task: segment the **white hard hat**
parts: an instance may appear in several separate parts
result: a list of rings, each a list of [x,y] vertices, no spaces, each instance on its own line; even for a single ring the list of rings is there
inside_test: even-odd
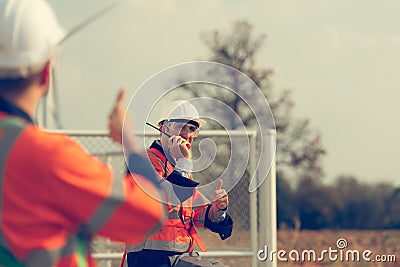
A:
[[[0,78],[14,78],[27,77],[38,72],[43,68],[46,61],[52,57],[59,43],[65,35],[64,31],[60,26],[53,11],[47,2],[43,0],[0,0]]]
[[[173,121],[180,120],[193,121],[197,123],[199,127],[201,127],[206,124],[206,121],[200,119],[198,111],[195,106],[188,101],[180,100],[175,100],[177,101],[172,101],[161,113],[160,120],[159,118],[158,125],[159,125],[166,121]]]

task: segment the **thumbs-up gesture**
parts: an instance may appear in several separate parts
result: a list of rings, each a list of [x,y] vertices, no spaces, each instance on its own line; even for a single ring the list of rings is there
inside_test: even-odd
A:
[[[225,210],[227,207],[229,203],[228,196],[225,190],[226,189],[222,189],[223,181],[222,179],[218,181],[214,195],[214,199],[215,199],[214,203],[219,210]]]

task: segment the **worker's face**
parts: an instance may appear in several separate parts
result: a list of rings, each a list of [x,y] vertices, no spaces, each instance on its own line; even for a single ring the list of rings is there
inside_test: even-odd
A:
[[[180,122],[167,122],[162,126],[164,131],[165,131],[173,136],[180,136],[186,140],[191,144],[197,136],[199,132],[199,128],[196,126],[190,123]],[[165,138],[169,138],[164,135],[163,136]]]

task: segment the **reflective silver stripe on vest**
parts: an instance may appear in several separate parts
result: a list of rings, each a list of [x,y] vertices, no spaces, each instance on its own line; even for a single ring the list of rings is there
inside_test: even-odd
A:
[[[0,222],[2,222],[2,212],[3,190],[3,181],[4,179],[6,166],[5,165],[10,151],[13,146],[17,140],[19,136],[24,129],[26,125],[24,121],[18,118],[14,117],[7,117],[0,120]],[[8,250],[9,250],[9,247],[3,233],[0,227],[0,245]]]
[[[85,236],[89,235],[90,236],[97,232],[107,223],[109,219],[120,204],[124,203],[126,196],[123,186],[123,178],[114,174],[112,178],[111,190],[110,191],[109,196],[100,203],[97,209],[89,220],[80,228],[80,232]]]
[[[187,252],[190,246],[190,243],[178,242],[173,242],[162,240],[146,240],[145,243],[145,249],[165,250],[167,251],[186,252]]]
[[[163,166],[163,167],[165,171],[165,173],[164,178],[168,177],[170,173],[169,169],[165,167],[167,166],[166,165],[167,163],[161,160],[163,159],[160,158],[154,153],[150,151],[147,152],[147,153],[152,155],[153,156],[160,162],[161,166]]]
[[[66,245],[62,248],[55,249],[51,250],[44,250],[46,249],[32,251],[26,258],[24,261],[27,267],[38,267],[53,266],[59,259],[64,257],[71,256],[75,253],[76,249],[77,237],[71,235],[68,239]]]
[[[185,252],[189,251],[190,243],[178,242],[173,242],[161,240],[146,240],[145,242],[139,245],[133,246],[127,246],[127,252],[137,252],[143,250],[141,249],[162,250],[178,252]]]
[[[3,181],[5,175],[6,163],[9,153],[28,123],[16,117],[6,117],[0,121],[0,223],[2,220],[2,203]],[[66,245],[61,248],[51,250],[39,249],[30,252],[23,262],[27,267],[50,267],[54,265],[58,259],[75,254],[76,244],[76,237],[71,235],[68,239]],[[9,251],[9,247],[3,233],[0,228],[0,245]]]
[[[180,219],[180,211],[177,209],[175,208],[173,209],[169,211],[168,211],[166,215],[168,219]]]

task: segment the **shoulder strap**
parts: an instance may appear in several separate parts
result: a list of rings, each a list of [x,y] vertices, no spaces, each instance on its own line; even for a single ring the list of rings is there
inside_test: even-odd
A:
[[[77,236],[77,241],[76,250],[78,261],[78,267],[86,267],[88,266],[86,258],[86,254],[85,243],[83,237],[80,235]]]
[[[5,131],[6,134],[2,136],[2,142],[0,142],[0,183],[2,182],[2,177],[4,169],[7,156],[13,144],[14,144],[23,128],[25,127],[26,123],[21,119],[17,117],[13,116],[8,116],[1,119],[0,122],[0,131]],[[0,247],[0,266],[22,267],[25,265],[20,261],[5,247],[2,245],[7,245],[3,243]],[[2,190],[2,185],[0,184],[0,194]],[[2,207],[0,205],[0,213]]]
[[[0,266],[11,267],[25,267],[25,265],[20,261],[15,258],[9,251],[4,248],[0,246]],[[77,238],[76,253],[77,251],[77,261],[78,267],[88,267],[87,261],[85,257],[86,255],[85,250],[85,246],[83,238],[79,235]]]
[[[0,246],[0,264],[1,266],[12,267],[24,267],[24,264],[15,258],[9,251],[4,248]]]
[[[0,128],[6,129],[15,128],[24,128],[28,123],[24,120],[18,117],[14,116],[7,116],[1,119],[0,120]]]
[[[148,155],[150,155],[154,157],[159,161],[162,166],[164,166],[164,178],[166,178],[170,173],[170,171],[167,165],[168,165],[168,161],[166,157],[161,151],[154,147],[150,147],[147,151]]]
[[[162,152],[155,148],[149,148],[148,151],[149,154],[152,154],[158,158],[164,163],[167,161],[166,157]]]

